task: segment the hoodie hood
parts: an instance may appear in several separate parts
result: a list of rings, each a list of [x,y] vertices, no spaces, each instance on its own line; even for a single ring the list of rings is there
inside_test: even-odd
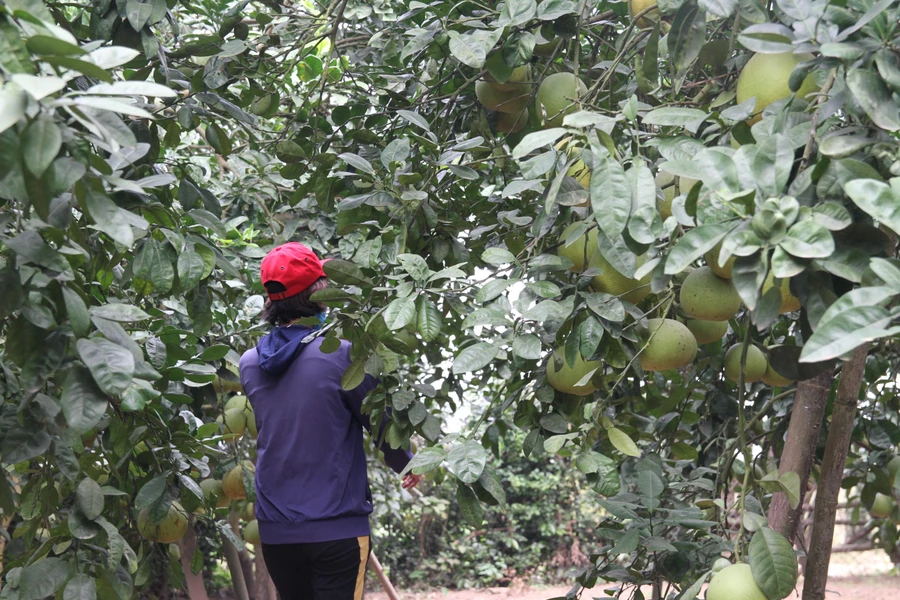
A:
[[[298,325],[284,327],[277,327],[260,339],[257,345],[257,350],[259,357],[259,367],[269,375],[277,377],[282,375],[290,366],[314,337],[309,336],[320,329],[320,327],[310,327]]]

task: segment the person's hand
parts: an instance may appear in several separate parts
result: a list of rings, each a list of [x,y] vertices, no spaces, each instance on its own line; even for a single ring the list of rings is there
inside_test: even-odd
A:
[[[402,480],[402,488],[408,490],[416,487],[424,477],[423,475],[417,475],[410,472],[405,475]]]

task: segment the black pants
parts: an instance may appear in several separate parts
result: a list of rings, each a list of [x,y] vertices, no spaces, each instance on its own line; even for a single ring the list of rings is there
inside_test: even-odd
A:
[[[363,598],[364,578],[369,552],[369,536],[324,542],[289,544],[262,544],[264,561],[276,587],[281,600],[359,600]]]

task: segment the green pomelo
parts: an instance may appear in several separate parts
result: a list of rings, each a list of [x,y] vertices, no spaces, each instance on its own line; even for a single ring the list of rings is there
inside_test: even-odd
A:
[[[792,384],[794,381],[783,376],[772,368],[772,364],[768,362],[766,371],[762,379],[763,382],[773,387],[784,387]]]
[[[663,198],[657,198],[657,207],[661,218],[664,222],[668,217],[672,216],[672,203],[677,194],[674,175],[666,171],[662,171],[655,177],[655,182],[658,187],[662,189],[663,193]]]
[[[741,306],[741,299],[731,281],[719,277],[708,267],[700,267],[691,272],[685,279],[680,289],[680,305],[685,314],[693,318],[712,321],[726,321],[736,315]]]
[[[648,320],[648,329],[649,341],[639,356],[642,368],[646,371],[662,371],[684,367],[694,361],[698,349],[696,340],[690,330],[683,324],[672,319],[661,319],[655,318]]]
[[[225,432],[234,436],[239,437],[243,435],[247,427],[247,415],[243,408],[232,408],[225,411],[224,416]]]
[[[245,524],[243,531],[243,538],[245,542],[255,545],[259,545],[260,541],[258,521],[255,519]]]
[[[779,289],[781,296],[781,302],[780,313],[783,314],[799,310],[801,307],[801,303],[799,299],[791,293],[790,286],[790,282],[789,278],[784,278],[779,281]],[[765,295],[774,285],[774,276],[772,271],[770,270],[764,282],[762,289],[762,294]]]
[[[545,120],[548,127],[562,127],[564,117],[578,110],[577,101],[587,93],[587,86],[578,77],[571,73],[556,73],[547,77],[542,81],[537,94],[538,105],[542,107],[545,116]]]
[[[793,70],[798,63],[814,59],[811,54],[779,53],[781,54],[756,54],[747,62],[738,78],[736,92],[736,101],[739,105],[753,97],[756,97],[754,115],[747,122],[752,125],[761,119],[763,110],[772,103],[790,96],[789,80]],[[798,98],[809,100],[808,95],[817,92],[819,88],[810,74],[804,80],[797,94]]]
[[[657,0],[630,0],[628,6],[629,10],[629,14],[632,19],[646,9],[657,6]],[[637,20],[638,27],[643,28],[652,27],[659,19],[659,10],[649,10],[644,16]]]
[[[529,112],[527,108],[520,113],[512,113],[498,112],[497,116],[496,131],[504,133],[514,133],[520,131],[527,125],[529,118]]]
[[[565,228],[560,237],[560,245],[557,251],[559,256],[567,258],[575,264],[569,270],[573,272],[580,272],[584,271],[591,257],[597,250],[597,238],[598,236],[596,227],[591,229],[585,234],[583,234],[569,244],[565,244],[569,233],[580,223],[576,222],[571,224]]]
[[[768,367],[768,362],[763,352],[756,346],[752,344],[748,347],[746,366],[744,377],[745,384],[760,381],[765,374]],[[726,378],[733,382],[738,382],[741,371],[741,352],[742,344],[734,344],[726,353],[724,361],[724,370]]]
[[[602,268],[602,273],[592,278],[591,286],[594,291],[607,293],[618,297],[633,304],[637,304],[650,294],[650,288],[651,274],[649,273],[639,280],[627,277],[619,272],[604,258],[599,250],[589,258],[589,266]],[[644,264],[647,256],[639,256],[637,260],[638,267]]]
[[[578,396],[590,395],[597,389],[590,381],[581,385],[577,385],[585,376],[597,369],[602,369],[602,361],[596,361],[586,360],[579,354],[576,358],[574,363],[571,367],[565,360],[565,348],[559,348],[551,355],[547,365],[547,380],[553,388],[561,392]]]
[[[241,395],[235,395],[227,401],[224,407],[225,411],[232,409],[243,409],[250,408],[250,404],[247,396]]]
[[[247,423],[246,433],[249,434],[252,439],[256,439],[258,435],[257,422],[256,424],[255,412],[251,409],[245,412]]]
[[[713,577],[706,592],[706,600],[769,600],[759,587],[753,577],[750,565],[745,563],[738,563],[724,568]]]
[[[894,501],[892,497],[881,493],[877,493],[873,502],[872,507],[869,512],[874,518],[881,519],[886,519],[890,517],[893,511],[894,505]]]
[[[892,485],[900,473],[900,456],[896,456],[890,460],[887,465],[886,468],[889,474],[891,483]]]
[[[518,115],[525,110],[530,99],[530,89],[521,94],[520,91],[507,92],[499,91],[492,87],[491,84],[485,81],[478,81],[475,86],[476,96],[481,104],[490,110],[495,110],[499,112],[513,113]]]
[[[526,91],[530,93],[532,84],[531,81],[531,66],[529,62],[515,69],[505,83],[499,83],[489,73],[485,73],[484,78],[495,90],[503,92],[516,91]]]
[[[727,321],[710,321],[695,319],[689,319],[685,324],[694,336],[698,344],[705,344],[715,342],[721,340],[727,332],[728,326]]]
[[[736,257],[732,255],[724,264],[719,264],[719,258],[721,247],[721,242],[704,255],[704,259],[711,270],[718,276],[725,279],[731,279],[733,267]]]
[[[149,516],[149,509],[144,509],[139,513],[137,521],[137,528],[142,537],[150,541],[165,543],[172,543],[181,539],[187,530],[188,520],[183,507],[177,502],[172,502],[164,519],[158,523],[151,523]]]
[[[711,570],[714,575],[726,568],[732,565],[731,561],[723,557],[720,557],[715,560],[712,565]]]

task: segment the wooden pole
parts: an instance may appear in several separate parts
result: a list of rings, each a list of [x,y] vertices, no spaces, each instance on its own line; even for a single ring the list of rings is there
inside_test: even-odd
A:
[[[804,577],[803,600],[824,600],[834,534],[835,519],[844,471],[855,420],[860,389],[864,375],[868,344],[864,344],[854,351],[852,359],[844,364],[834,406],[816,497],[813,521],[813,527]]]
[[[370,551],[368,562],[369,567],[375,574],[379,580],[383,588],[390,600],[400,600],[400,597],[390,581],[386,575],[380,562],[373,551]]]

